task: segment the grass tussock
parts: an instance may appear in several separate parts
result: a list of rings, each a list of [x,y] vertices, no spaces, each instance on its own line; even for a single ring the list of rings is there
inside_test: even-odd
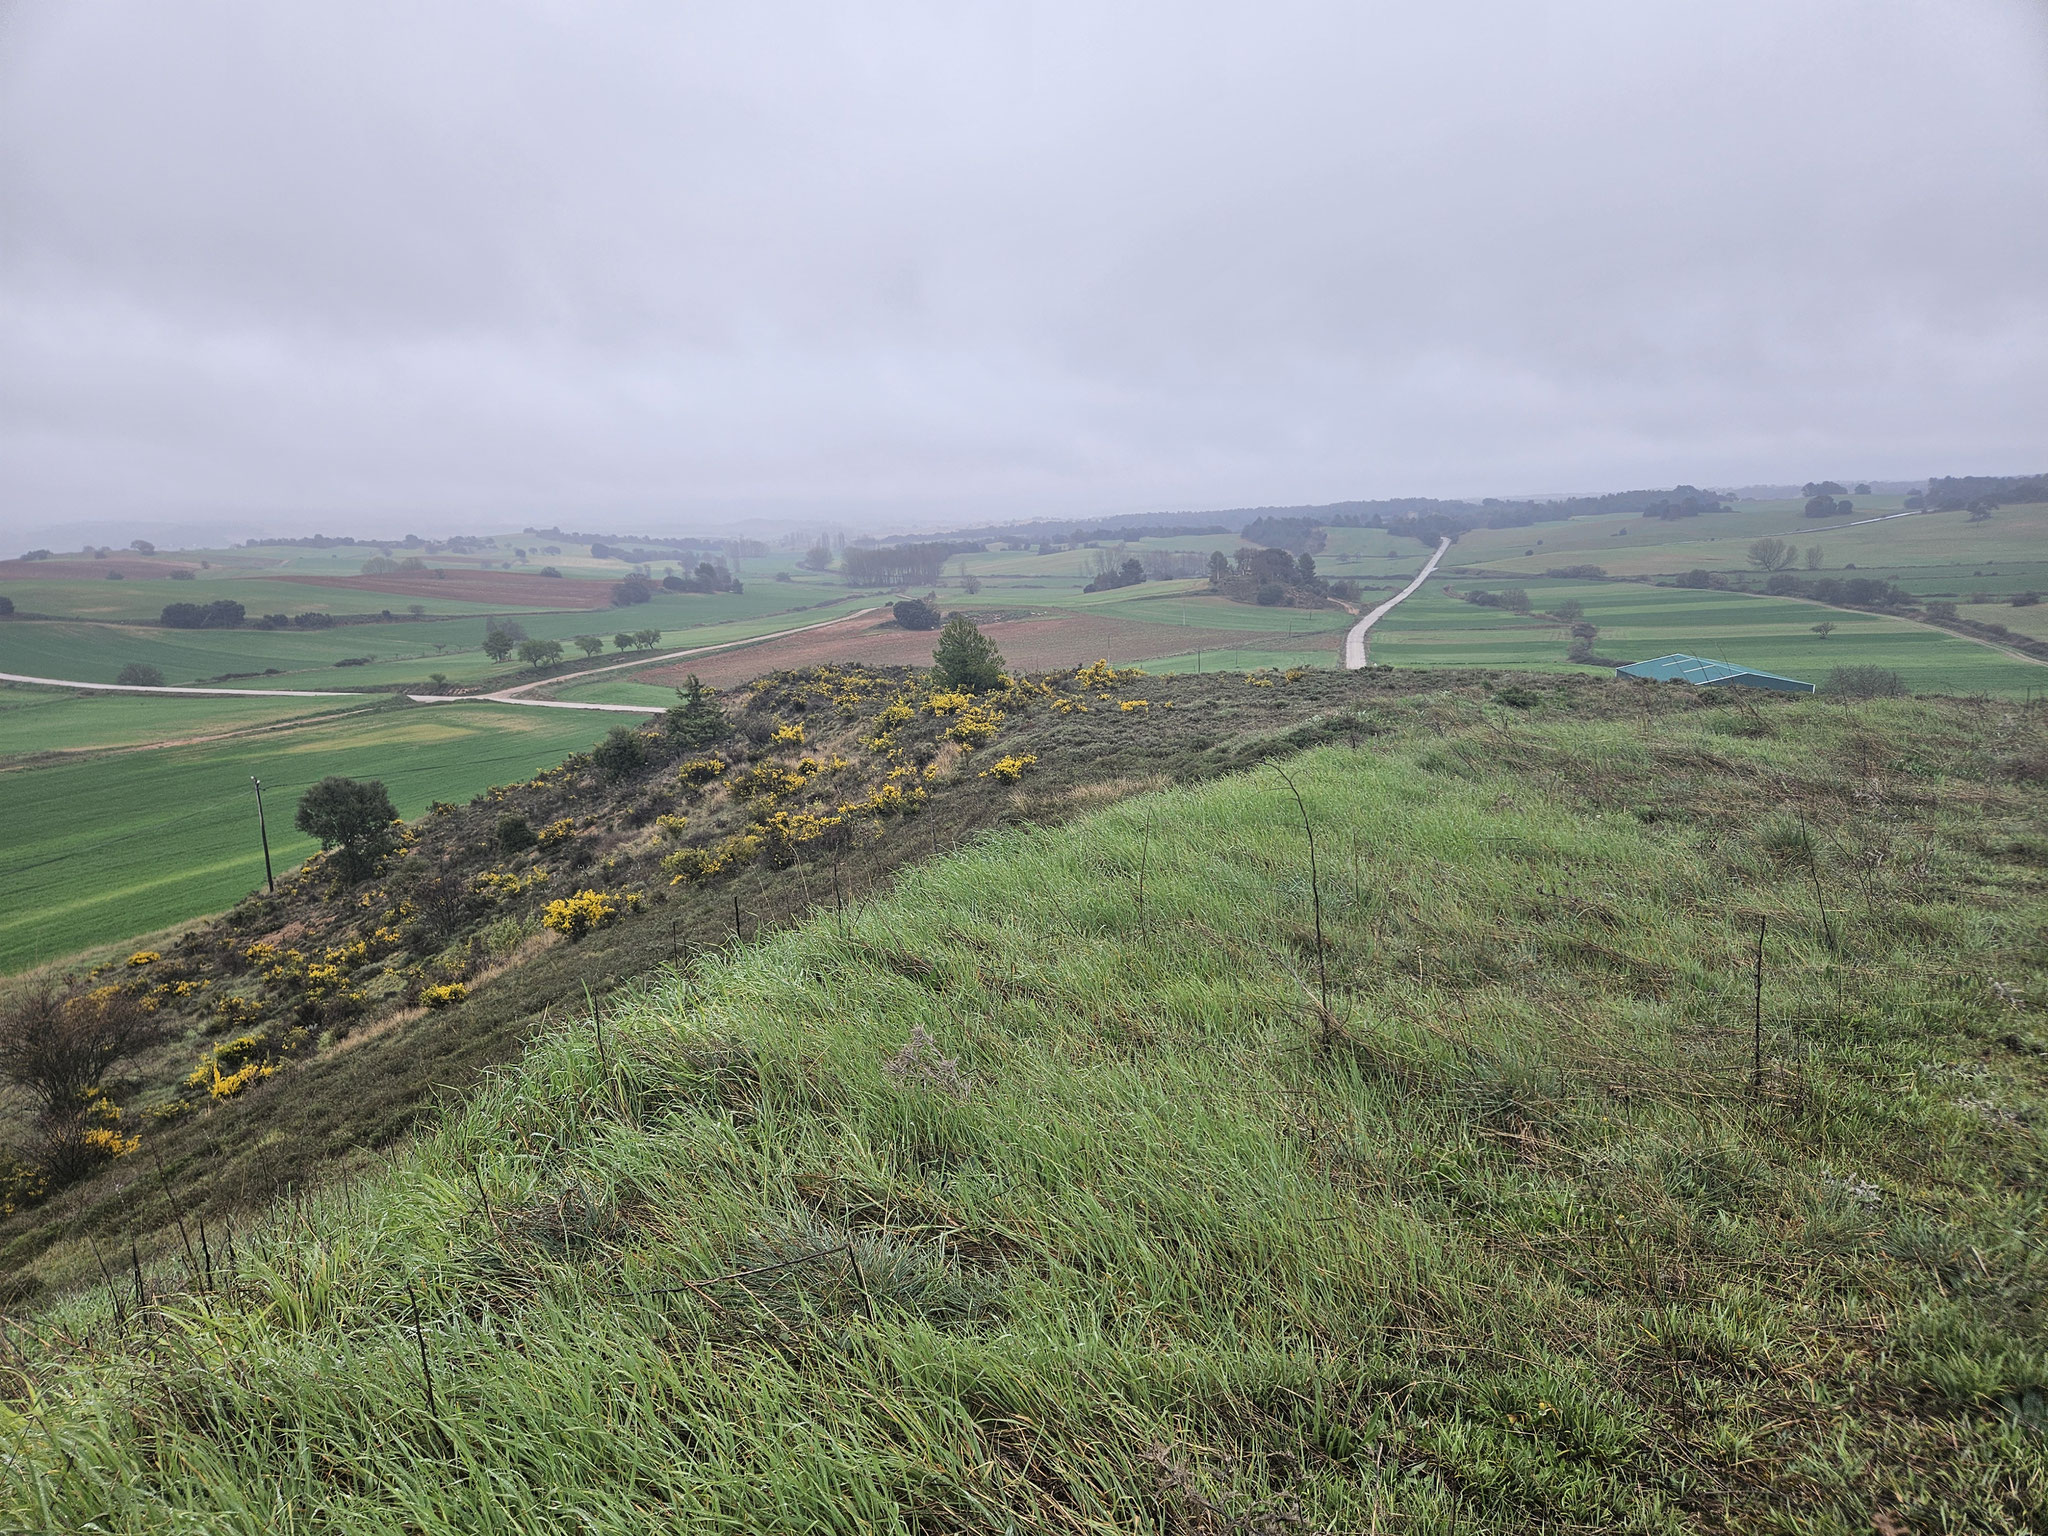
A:
[[[902,876],[893,893],[751,947],[656,973],[552,1033],[388,1171],[302,1203],[235,1248],[105,1284],[10,1327],[0,1523],[57,1529],[1106,1531],[2037,1530],[2048,1520],[2048,1356],[2042,1338],[2043,895],[2036,788],[1988,773],[1936,707],[1885,702],[1858,719],[1805,704],[1766,739],[1719,734],[1689,715],[1637,722],[1412,719],[1288,763],[1317,834],[1322,876],[1312,890],[1298,805],[1271,772],[1137,798],[1056,830],[1007,828]]]

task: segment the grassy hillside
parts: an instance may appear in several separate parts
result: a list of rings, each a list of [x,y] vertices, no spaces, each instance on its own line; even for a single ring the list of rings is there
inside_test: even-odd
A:
[[[129,1273],[10,1327],[5,1519],[36,1529],[1105,1531],[2036,1530],[2048,1521],[2048,1358],[2041,1333],[2044,863],[2042,715],[1942,701],[1859,707],[1562,682],[1507,709],[1478,689],[1366,697],[1335,745],[1269,770],[1136,798],[1058,829],[1011,827],[903,875],[892,892],[748,946],[654,972],[592,1017],[566,1018],[512,1071],[382,1173],[293,1207],[225,1253],[219,1226],[137,1284]]]
[[[444,1085],[464,1087],[479,1068],[510,1056],[551,1010],[578,1006],[649,965],[784,925],[822,901],[861,901],[897,870],[981,828],[1023,816],[1044,823],[1161,781],[1209,776],[1349,730],[1359,700],[1398,698],[1413,678],[1323,672],[1179,683],[1092,672],[1019,687],[967,718],[918,671],[831,667],[768,678],[728,697],[738,707],[725,740],[686,746],[658,729],[638,737],[645,759],[613,775],[582,753],[527,781],[491,788],[465,805],[444,803],[412,827],[380,879],[342,891],[320,867],[281,868],[277,896],[251,895],[216,922],[69,955],[57,968],[74,992],[112,985],[149,1008],[163,1038],[125,1067],[111,1092],[163,1164],[159,1191],[213,1219],[316,1177],[401,1134]],[[163,1207],[134,1205],[123,1162],[31,1199],[0,1163],[0,1203],[24,1207],[0,1219],[0,1303],[91,1274],[90,1244],[146,1239],[169,1219]],[[570,944],[544,922],[551,904],[582,891],[603,896],[609,919]],[[115,854],[156,870],[201,856],[158,818],[154,840],[132,838]],[[16,1104],[0,1098],[0,1142],[36,1167],[39,1128]],[[421,774],[477,770],[482,739],[456,763],[412,743]],[[617,718],[520,711],[519,719],[601,731]],[[58,916],[70,891],[52,868],[35,888]],[[236,867],[259,868],[252,822],[241,821]],[[529,844],[507,846],[498,825],[508,815],[524,820]],[[217,1092],[209,1070],[227,1049],[226,1075],[256,1070]],[[373,739],[391,723],[388,711],[354,723]],[[445,725],[444,711],[406,710],[405,720]],[[671,857],[693,860],[691,878],[672,884]],[[272,750],[254,736],[228,750]],[[394,781],[403,806],[418,786]]]

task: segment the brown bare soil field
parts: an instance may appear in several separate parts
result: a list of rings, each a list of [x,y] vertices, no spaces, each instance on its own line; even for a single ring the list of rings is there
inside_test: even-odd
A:
[[[1175,627],[1081,614],[1057,614],[982,624],[983,631],[997,643],[1009,667],[1030,671],[1048,671],[1081,665],[1103,657],[1120,666],[1200,649],[1243,651],[1266,649],[1301,650],[1321,640],[1335,657],[1343,631],[1332,631],[1320,637],[1295,637],[1269,632]],[[883,665],[928,665],[938,634],[879,626],[872,615],[838,625],[636,673],[635,681],[674,686],[692,671],[713,687],[728,687],[773,670],[849,662]]]
[[[525,573],[457,570],[442,579],[416,573],[371,576],[332,576],[276,573],[265,579],[389,595],[420,601],[433,599],[548,609],[597,609],[611,607],[611,582],[544,577]]]
[[[120,569],[128,579],[163,579],[180,570],[197,572],[200,568],[198,561],[167,560],[159,557],[144,557],[131,552],[112,556],[105,560],[85,559],[26,561],[18,559],[0,560],[0,581],[65,579],[69,580],[103,578],[109,569]]]

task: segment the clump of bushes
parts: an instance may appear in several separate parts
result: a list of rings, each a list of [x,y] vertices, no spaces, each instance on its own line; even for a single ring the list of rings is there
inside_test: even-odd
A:
[[[612,897],[595,890],[585,889],[571,896],[549,902],[542,912],[542,924],[572,940],[579,939],[589,932],[615,922],[620,914],[619,905]]]
[[[1015,754],[1002,757],[981,773],[980,777],[996,779],[1003,782],[1017,782],[1038,760],[1036,754]]]
[[[943,619],[938,609],[922,598],[909,598],[895,603],[892,607],[892,614],[896,622],[905,630],[922,631],[936,630],[941,626]]]
[[[1525,614],[1531,611],[1532,603],[1526,591],[1520,588],[1507,588],[1497,593],[1482,589],[1470,590],[1463,595],[1466,602],[1475,606],[1497,608],[1517,613]]]
[[[500,850],[508,854],[517,853],[536,845],[539,838],[524,816],[508,814],[499,819],[496,829],[496,841]]]
[[[677,777],[685,787],[697,787],[713,781],[725,773],[729,765],[722,759],[714,757],[687,761],[678,766]]]
[[[186,1081],[186,1087],[204,1090],[212,1101],[222,1101],[235,1097],[252,1085],[276,1074],[277,1066],[271,1059],[271,1041],[263,1034],[248,1034],[215,1046],[206,1053]]]
[[[126,1155],[137,1143],[118,1132],[119,1111],[101,1085],[115,1066],[160,1041],[163,1032],[149,1010],[118,986],[111,985],[68,997],[49,985],[29,989],[0,1014],[0,1075],[22,1092],[33,1114],[33,1142],[14,1154],[37,1170],[40,1190],[60,1186],[112,1157]]]
[[[616,783],[639,771],[645,764],[648,755],[646,738],[636,729],[624,725],[613,727],[592,751],[591,758],[607,782]]]
[[[1907,691],[1902,675],[1897,671],[1873,665],[1854,665],[1833,668],[1820,686],[1819,693],[1832,697],[1860,699],[1904,696]]]

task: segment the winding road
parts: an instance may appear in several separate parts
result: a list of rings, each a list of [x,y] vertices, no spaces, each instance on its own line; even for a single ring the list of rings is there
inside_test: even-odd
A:
[[[1451,539],[1447,536],[1440,539],[1435,550],[1410,583],[1394,596],[1369,611],[1347,632],[1344,648],[1344,667],[1355,671],[1367,665],[1367,642],[1369,632],[1380,619],[1420,588],[1434,571],[1450,547]]]
[[[664,706],[617,704],[529,698],[524,696],[530,689],[577,681],[588,677],[738,648],[831,627],[879,611],[874,606],[818,622],[724,642],[650,654],[576,672],[535,679],[490,693],[461,695],[405,694],[412,702],[428,704],[493,703],[532,707],[651,714],[664,713]],[[377,693],[108,684],[0,672],[0,681],[82,690],[152,695],[220,697],[351,698],[369,701],[381,696]]]

